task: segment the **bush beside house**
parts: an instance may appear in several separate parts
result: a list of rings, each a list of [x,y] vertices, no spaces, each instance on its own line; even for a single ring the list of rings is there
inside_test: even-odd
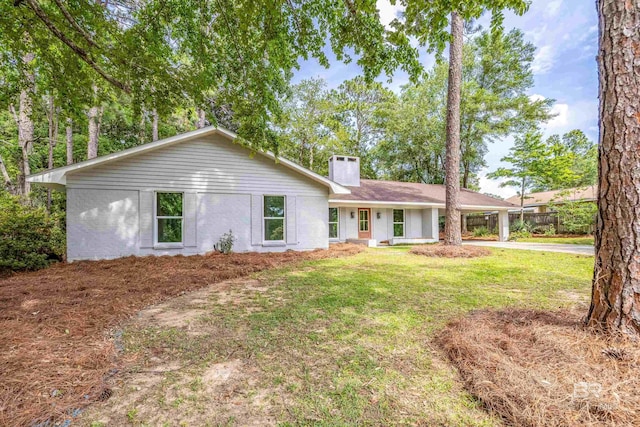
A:
[[[5,275],[14,271],[35,270],[45,267],[54,261],[63,259],[65,251],[65,234],[61,225],[63,221],[59,215],[50,215],[44,208],[23,204],[20,199],[5,192],[0,192],[0,275]]]

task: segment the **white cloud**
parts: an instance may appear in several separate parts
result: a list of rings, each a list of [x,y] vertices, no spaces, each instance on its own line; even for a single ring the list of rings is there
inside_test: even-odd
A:
[[[553,0],[548,3],[544,12],[547,17],[551,18],[557,16],[561,6],[562,6],[563,1],[561,0]]]
[[[396,5],[392,5],[389,0],[377,0],[376,6],[379,12],[381,22],[385,27],[390,28],[389,25],[394,19],[398,17],[398,12],[402,12],[403,7],[396,3]]]
[[[550,112],[556,116],[547,123],[546,127],[548,130],[557,129],[563,129],[567,127],[569,123],[569,105],[564,103],[555,103],[551,109]]]
[[[532,70],[534,74],[545,74],[549,72],[552,68],[554,64],[555,58],[555,53],[554,49],[552,45],[545,45],[540,48],[536,53],[532,65]]]

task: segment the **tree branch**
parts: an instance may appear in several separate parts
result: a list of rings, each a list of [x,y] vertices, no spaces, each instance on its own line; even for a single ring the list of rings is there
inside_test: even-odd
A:
[[[108,82],[127,93],[130,93],[131,90],[129,86],[110,75],[99,66],[87,52],[76,44],[62,33],[49,18],[45,12],[41,9],[36,0],[26,0],[27,3],[36,15],[56,37],[70,48],[86,63]]]
[[[19,125],[19,119],[17,113],[13,104],[10,104],[9,106],[9,110],[12,115],[15,122],[18,127]]]
[[[74,29],[76,29],[90,45],[99,49],[101,47],[95,42],[90,34],[80,26],[69,12],[64,6],[60,0],[54,0],[58,8],[62,13]]]

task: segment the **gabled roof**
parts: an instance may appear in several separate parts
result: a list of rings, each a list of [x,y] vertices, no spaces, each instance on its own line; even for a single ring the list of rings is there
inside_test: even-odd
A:
[[[550,191],[541,192],[526,194],[524,201],[524,207],[529,207],[546,205],[553,201],[553,202],[560,203],[563,201],[593,201],[597,200],[597,186],[593,185],[592,186]],[[520,206],[520,196],[516,195],[511,197],[506,200]]]
[[[167,146],[184,142],[208,135],[218,134],[233,141],[237,138],[236,134],[228,130],[214,126],[206,127],[128,149],[70,165],[49,170],[28,176],[27,181],[52,188],[63,189],[66,185],[66,174],[79,170],[86,169],[116,161],[143,153],[149,152]],[[346,194],[350,192],[347,188],[331,180],[283,158],[277,156],[271,152],[254,150],[259,154],[271,159],[286,167],[330,188],[332,194]]]
[[[375,180],[362,179],[359,187],[346,187],[352,190],[350,194],[332,196],[329,202],[340,203],[374,204],[381,205],[407,205],[441,207],[445,207],[446,189],[444,185]],[[462,209],[486,210],[512,208],[516,207],[514,204],[466,189],[460,189],[460,204]]]

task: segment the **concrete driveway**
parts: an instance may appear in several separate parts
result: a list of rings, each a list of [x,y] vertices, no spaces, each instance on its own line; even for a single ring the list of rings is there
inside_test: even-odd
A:
[[[480,241],[465,241],[462,245],[469,245],[495,247],[500,248],[513,249],[530,250],[552,252],[558,252],[594,256],[594,247],[590,245],[559,244],[551,243],[535,243],[513,242]]]

